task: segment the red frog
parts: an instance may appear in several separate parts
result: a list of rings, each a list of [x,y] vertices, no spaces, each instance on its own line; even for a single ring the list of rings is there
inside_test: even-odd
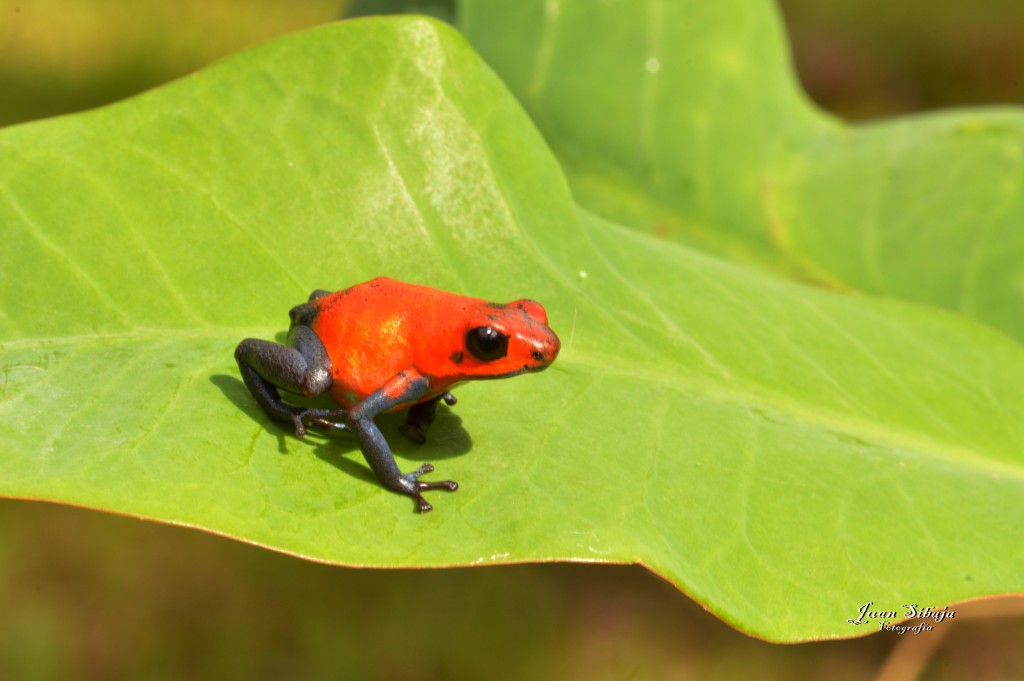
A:
[[[307,302],[291,309],[287,346],[257,339],[244,339],[234,352],[245,384],[270,417],[293,424],[297,436],[304,436],[307,426],[351,430],[357,437],[361,451],[380,482],[388,488],[415,497],[420,513],[433,509],[421,493],[432,489],[457,490],[456,481],[421,482],[420,476],[435,470],[428,462],[412,473],[401,473],[390,449],[373,419],[380,413],[409,410],[401,431],[414,442],[423,443],[440,401],[452,406],[456,401],[450,390],[459,383],[472,380],[504,378],[545,369],[555,360],[561,346],[558,337],[547,325],[547,315],[542,305],[529,299],[499,304],[381,277],[338,292],[314,291]],[[277,388],[311,398],[327,391],[344,409],[311,409],[283,402]]]

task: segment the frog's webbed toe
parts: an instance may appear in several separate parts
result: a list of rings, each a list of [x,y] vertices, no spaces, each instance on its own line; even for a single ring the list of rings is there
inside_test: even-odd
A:
[[[420,476],[434,471],[434,465],[425,462],[418,470],[401,476],[402,480],[409,486],[403,485],[402,491],[416,499],[418,512],[423,513],[431,511],[433,506],[422,496],[422,492],[433,490],[444,490],[452,492],[458,490],[458,483],[452,480],[424,482],[419,480]]]
[[[344,409],[302,409],[294,414],[292,418],[295,428],[296,435],[300,437],[305,435],[306,426],[314,426],[330,430],[351,430],[345,421],[349,412]]]

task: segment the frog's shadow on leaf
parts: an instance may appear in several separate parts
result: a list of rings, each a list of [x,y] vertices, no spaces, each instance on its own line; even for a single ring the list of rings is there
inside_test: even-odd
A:
[[[348,454],[359,449],[352,434],[344,432],[334,435],[310,428],[305,438],[296,438],[284,424],[271,421],[255,401],[243,382],[237,377],[224,374],[210,376],[210,381],[243,412],[259,424],[278,436],[280,453],[289,454],[288,442],[294,442],[301,445],[315,439],[314,453],[317,457],[354,477],[371,482],[377,482],[375,477],[360,456],[356,459],[350,458]],[[421,462],[442,460],[464,455],[472,449],[472,438],[462,425],[461,418],[448,407],[441,405],[438,410],[437,418],[428,431],[427,442],[422,445],[411,442],[398,431],[406,416],[405,412],[381,415],[376,420],[395,455],[402,459]],[[288,401],[297,405],[336,409],[336,405],[327,395],[310,400],[289,394]]]

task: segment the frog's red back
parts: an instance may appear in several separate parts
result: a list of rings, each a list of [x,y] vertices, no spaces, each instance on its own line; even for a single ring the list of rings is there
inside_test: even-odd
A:
[[[422,401],[434,398],[461,381],[502,377],[543,369],[553,361],[559,350],[559,339],[547,326],[547,315],[542,306],[534,301],[522,300],[504,305],[381,277],[309,302],[317,311],[309,325],[324,344],[332,365],[332,396],[341,406],[352,407],[401,372],[411,370],[431,380],[432,390]],[[482,360],[466,349],[467,331],[484,326],[492,327],[509,339],[506,354],[495,359]]]

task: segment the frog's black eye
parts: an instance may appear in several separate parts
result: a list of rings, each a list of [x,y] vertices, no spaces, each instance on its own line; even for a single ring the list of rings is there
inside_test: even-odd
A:
[[[509,337],[493,328],[488,326],[471,328],[465,335],[465,343],[468,350],[474,357],[484,362],[490,362],[505,357],[508,349]]]

